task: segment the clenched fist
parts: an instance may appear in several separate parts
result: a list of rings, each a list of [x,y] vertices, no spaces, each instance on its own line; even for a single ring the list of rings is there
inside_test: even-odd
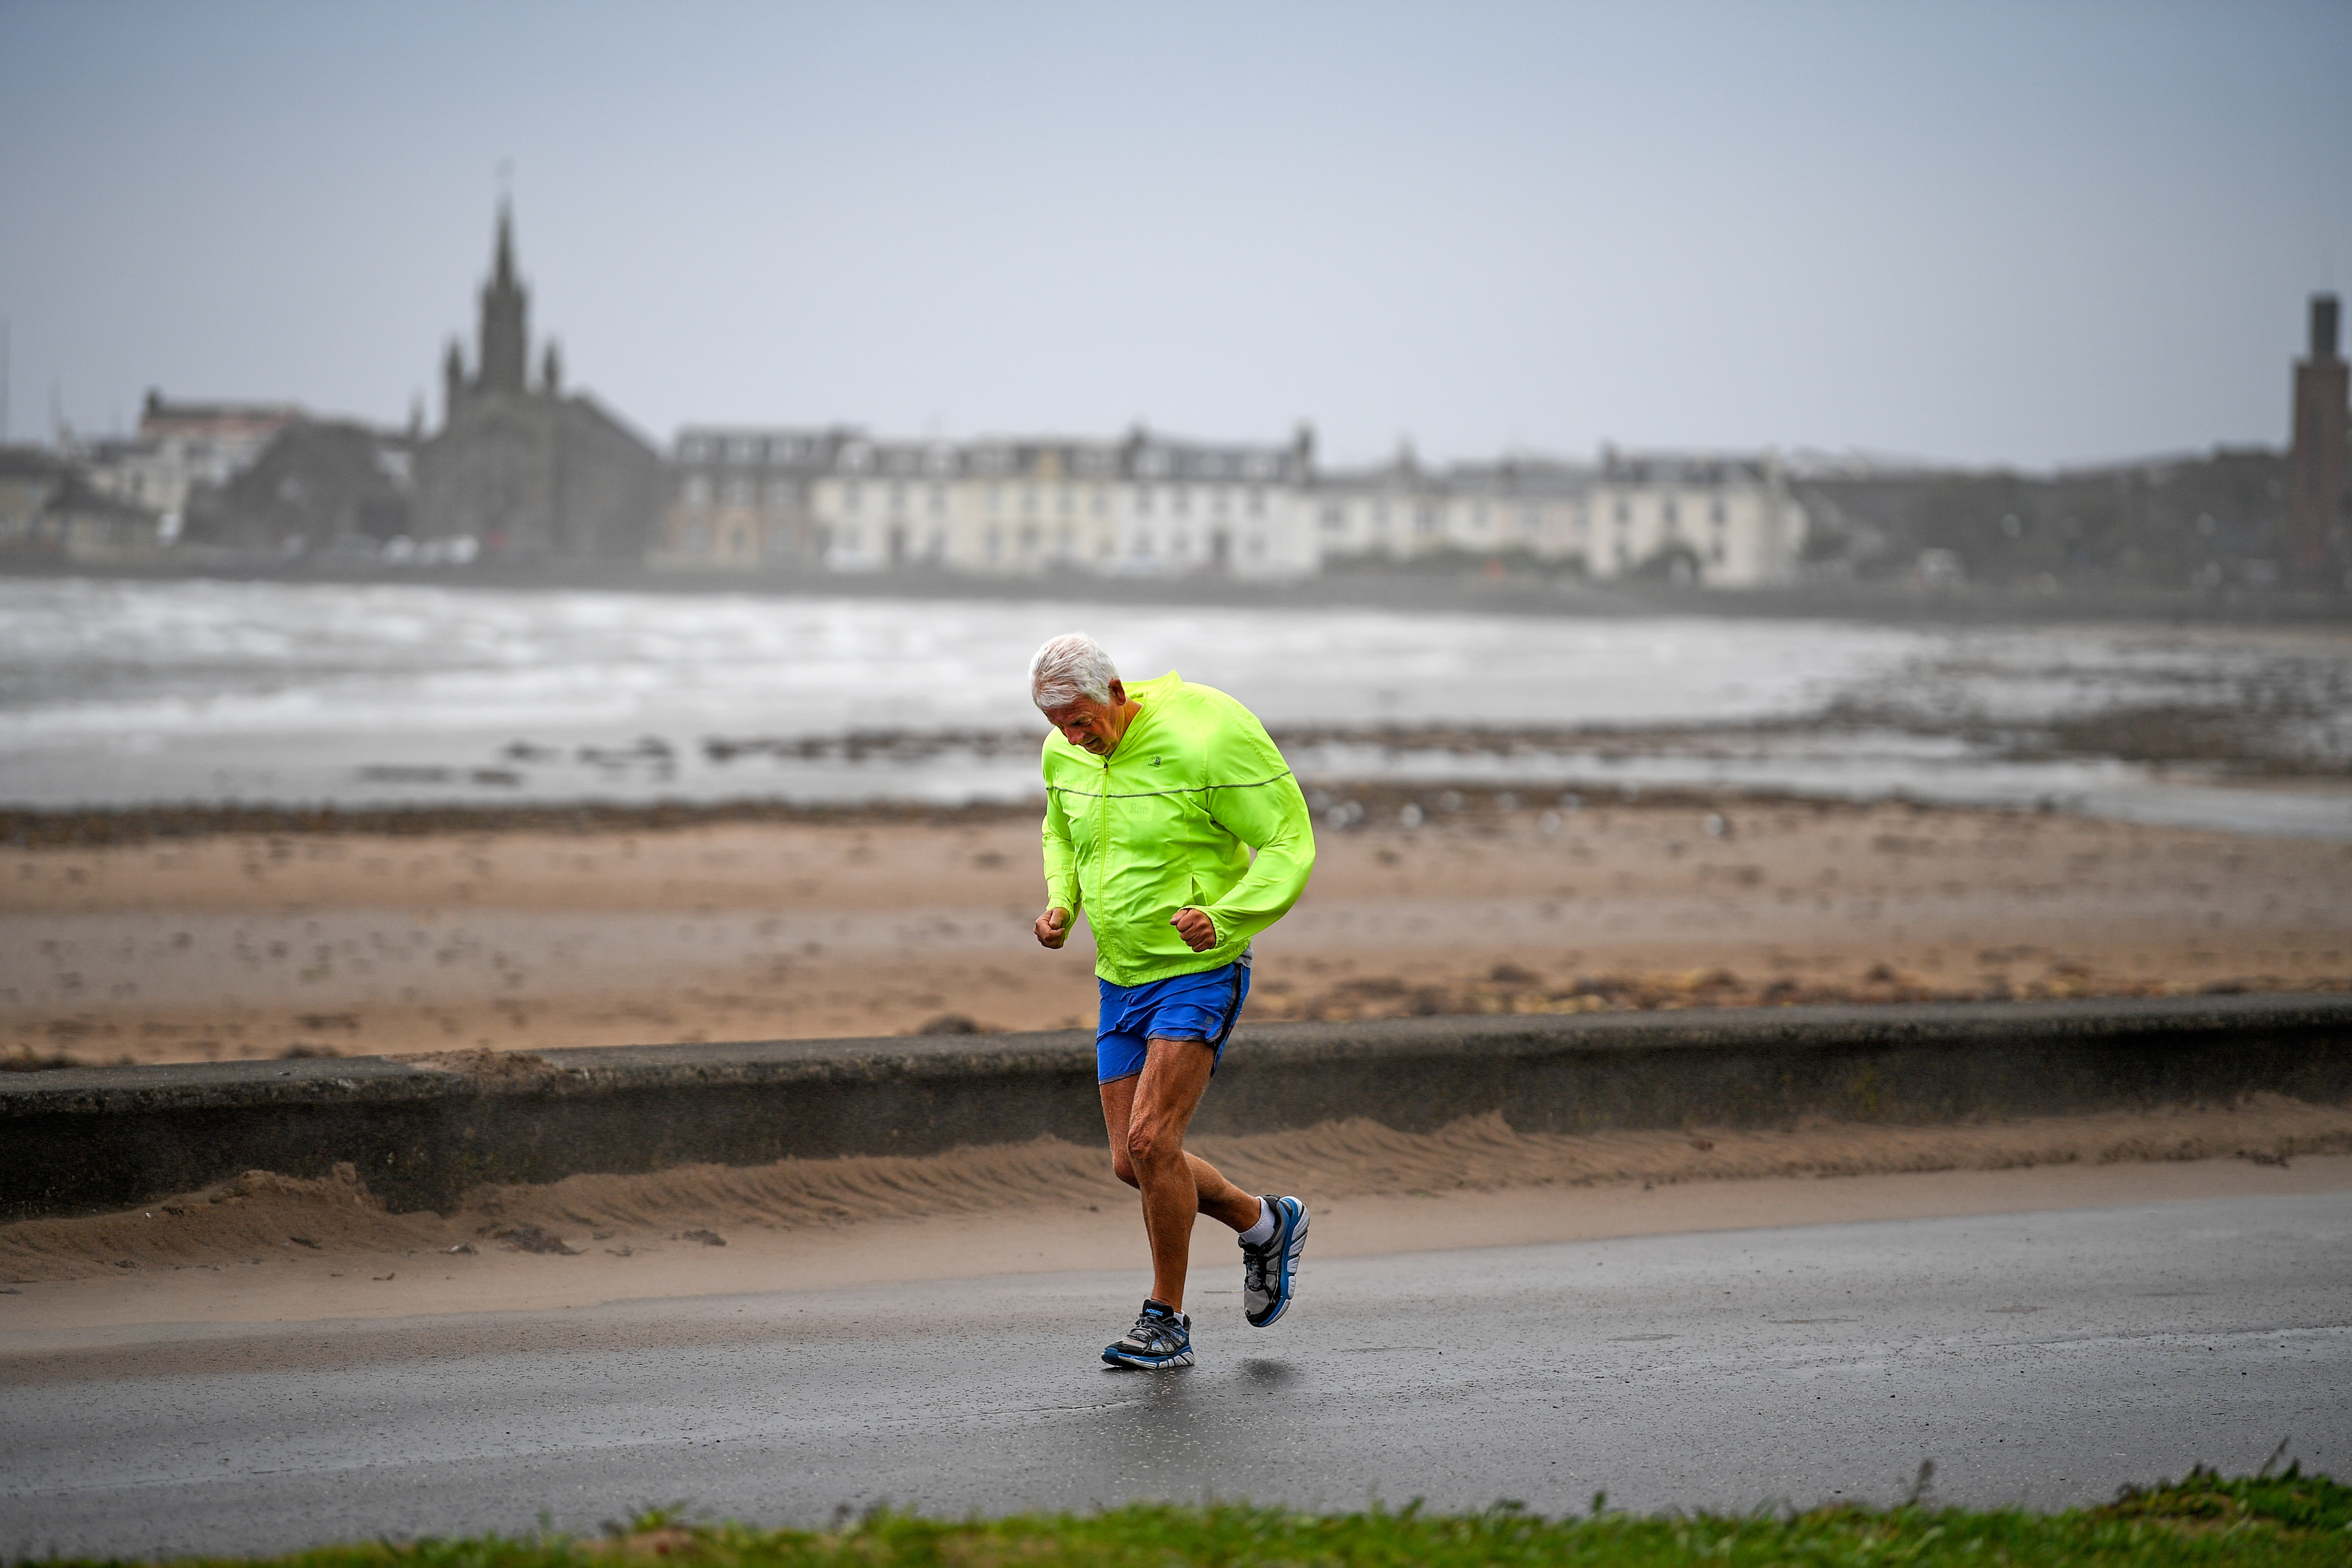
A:
[[[1196,909],[1186,908],[1179,910],[1171,921],[1189,946],[1195,952],[1204,952],[1215,945],[1217,940],[1213,920],[1203,912]]]
[[[1034,933],[1041,945],[1050,950],[1057,950],[1065,945],[1070,933],[1071,921],[1068,910],[1056,907],[1048,909],[1036,921],[1034,927]]]

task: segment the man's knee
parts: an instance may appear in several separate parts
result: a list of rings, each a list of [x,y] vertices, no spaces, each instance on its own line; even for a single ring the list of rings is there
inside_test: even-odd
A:
[[[1112,1151],[1114,1173],[1118,1180],[1131,1187],[1139,1187],[1139,1184],[1131,1157],[1127,1148],[1116,1145]]]
[[[1125,1153],[1129,1166],[1137,1168],[1155,1168],[1181,1154],[1181,1139],[1171,1139],[1162,1129],[1147,1124],[1133,1124],[1129,1131]]]

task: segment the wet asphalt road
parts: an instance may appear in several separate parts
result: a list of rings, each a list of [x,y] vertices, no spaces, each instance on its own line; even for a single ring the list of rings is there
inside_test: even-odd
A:
[[[1939,1499],[2050,1507],[2105,1499],[2121,1482],[2179,1475],[2196,1462],[2250,1471],[2284,1438],[2306,1467],[2352,1476],[2352,1193],[2017,1215],[1740,1232],[1339,1261],[1308,1261],[1300,1305],[1270,1331],[1241,1323],[1235,1278],[1196,1280],[1197,1369],[1161,1376],[1105,1372],[1094,1358],[1140,1295],[1128,1276],[1092,1275],[612,1305],[555,1313],[143,1332],[68,1352],[0,1353],[0,1554],[272,1552],[325,1541],[554,1526],[583,1531],[651,1503],[771,1522],[816,1522],[883,1500],[945,1515],[1218,1495],[1335,1510],[1420,1497],[1450,1510],[1515,1498],[1545,1513],[1582,1510],[1597,1489],[1633,1510],[1900,1497],[1929,1458]]]

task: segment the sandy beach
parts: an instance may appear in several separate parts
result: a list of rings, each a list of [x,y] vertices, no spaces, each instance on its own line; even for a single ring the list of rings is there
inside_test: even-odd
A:
[[[143,1325],[358,1320],[460,1311],[543,1311],[618,1300],[680,1298],[1101,1268],[1133,1263],[1139,1254],[1137,1204],[1097,1149],[1044,1139],[920,1159],[866,1157],[570,1178],[541,1187],[477,1187],[452,1214],[389,1214],[348,1165],[315,1181],[256,1173],[120,1214],[0,1225],[0,1354],[23,1354]],[[1315,1255],[1332,1258],[1683,1232],[2084,1207],[2352,1188],[2352,1110],[2260,1095],[2240,1104],[1909,1128],[1822,1121],[1779,1130],[1694,1129],[1573,1136],[1518,1134],[1492,1116],[1416,1136],[1359,1121],[1329,1123],[1297,1133],[1199,1139],[1194,1145],[1244,1185],[1300,1191],[1315,1205]],[[1204,1298],[1233,1294],[1231,1236],[1207,1224],[1195,1231],[1195,1277]]]
[[[735,821],[684,815],[678,826],[608,815],[587,830],[474,821],[440,832],[235,832],[0,850],[0,1047],[20,1065],[64,1059],[102,1063],[892,1034],[924,1028],[1071,1027],[1092,1018],[1095,989],[1084,931],[1063,953],[1042,952],[1027,933],[1043,897],[1032,811],[985,807]],[[1395,786],[1364,790],[1365,821],[1342,830],[1318,821],[1319,866],[1301,905],[1260,943],[1248,1020],[1824,1001],[2146,994],[2223,989],[2340,989],[2352,984],[2352,846],[2136,825],[2053,813],[1693,796],[1583,805]]]
[[[915,810],[417,817],[361,830],[205,831],[101,814],[40,846],[0,848],[0,1025],[16,1065],[529,1049],[538,1047],[1075,1026],[1092,1016],[1089,949],[1045,953],[1027,934],[1042,894],[1030,809]],[[2352,987],[2352,847],[2122,824],[2062,814],[1690,795],[1580,805],[1488,793],[1361,787],[1362,822],[1318,827],[1320,862],[1306,900],[1261,945],[1249,1019]],[[476,1188],[453,1214],[389,1214],[348,1168],[317,1181],[258,1173],[121,1214],[0,1226],[0,1344],[23,1348],[145,1324],[339,1320],[1095,1268],[1134,1252],[1135,1205],[1097,1149],[1046,1140],[917,1160],[856,1159],[572,1178],[542,1188]],[[1320,1255],[1340,1256],[1694,1230],[2072,1207],[2352,1186],[2352,1110],[2261,1096],[2242,1103],[1917,1129],[1852,1124],[1529,1137],[1491,1117],[1415,1136],[1361,1121],[1200,1145],[1242,1182],[1311,1194]],[[1230,1242],[1208,1226],[1198,1243],[1205,1294],[1225,1290]]]

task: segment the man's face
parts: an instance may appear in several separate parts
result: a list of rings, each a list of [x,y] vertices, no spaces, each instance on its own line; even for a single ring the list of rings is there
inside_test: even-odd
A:
[[[1109,686],[1110,701],[1101,703],[1082,695],[1065,705],[1041,710],[1070,743],[1097,755],[1108,756],[1114,751],[1128,724],[1127,698],[1122,682],[1115,680]]]

